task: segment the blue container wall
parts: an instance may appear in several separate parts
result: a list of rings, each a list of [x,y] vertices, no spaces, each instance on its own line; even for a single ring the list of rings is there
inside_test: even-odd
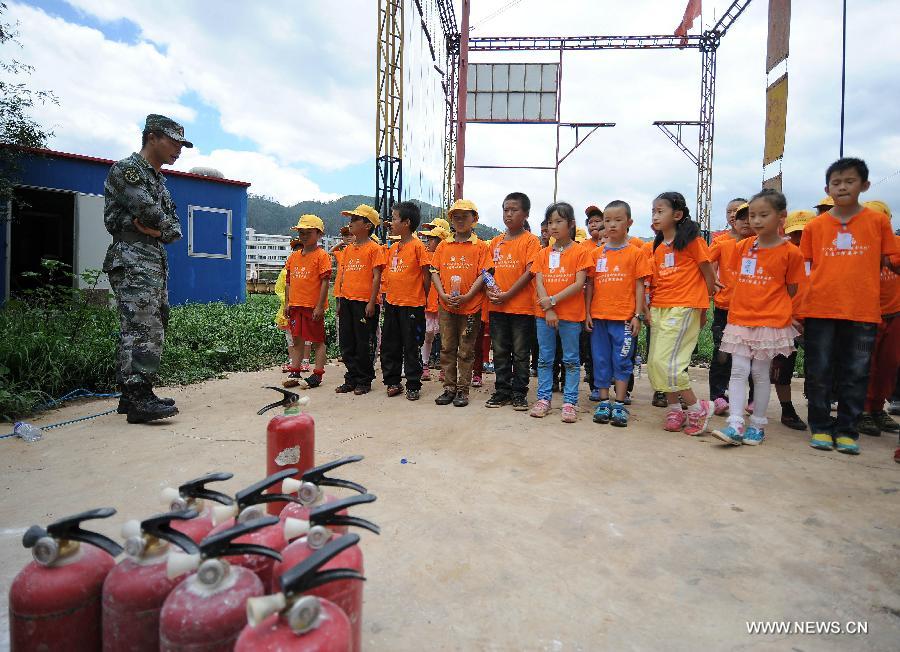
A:
[[[166,247],[169,259],[169,298],[172,305],[190,302],[213,302],[237,303],[246,301],[245,263],[245,230],[247,218],[247,189],[243,186],[168,174],[166,184],[175,202],[183,233],[182,239]],[[67,158],[28,156],[22,162],[21,184],[101,195],[109,167],[107,163]],[[231,259],[209,258],[188,256],[188,205],[232,210],[231,232],[232,236]],[[5,287],[6,260],[2,259],[6,250],[6,229],[0,227],[0,288]]]

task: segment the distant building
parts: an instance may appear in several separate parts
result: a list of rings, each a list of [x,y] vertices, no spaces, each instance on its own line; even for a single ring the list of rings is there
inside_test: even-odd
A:
[[[246,280],[258,280],[261,272],[276,272],[283,268],[291,251],[290,242],[293,236],[286,235],[262,234],[250,227],[246,227]],[[329,251],[340,238],[325,235],[320,238],[320,245]]]

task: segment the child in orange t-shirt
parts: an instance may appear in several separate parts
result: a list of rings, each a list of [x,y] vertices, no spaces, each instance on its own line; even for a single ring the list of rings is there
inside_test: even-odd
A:
[[[439,299],[439,312],[441,339],[441,365],[444,376],[444,392],[434,400],[437,405],[468,406],[474,356],[474,347],[479,331],[483,297],[483,286],[482,271],[488,267],[487,245],[478,239],[473,230],[478,218],[477,208],[473,202],[462,199],[456,201],[448,212],[455,231],[453,238],[438,245],[432,260],[432,282]]]
[[[606,243],[591,254],[591,267],[588,272],[589,280],[585,297],[586,311],[585,330],[591,334],[594,379],[600,394],[600,402],[594,413],[593,420],[598,423],[611,423],[615,426],[627,427],[629,414],[625,404],[629,381],[633,368],[633,352],[641,321],[645,318],[644,295],[644,279],[652,274],[650,262],[643,250],[628,241],[628,228],[631,221],[631,208],[626,202],[617,200],[609,203],[604,211]],[[611,381],[615,383],[616,401],[611,405],[609,401],[609,388]]]
[[[765,439],[766,412],[771,391],[770,370],[772,359],[778,355],[790,355],[795,349],[794,341],[797,336],[799,323],[794,319],[792,298],[805,278],[805,270],[800,250],[781,236],[781,228],[787,215],[785,195],[772,189],[764,189],[749,201],[749,221],[756,235],[740,242],[730,263],[733,288],[729,308],[728,322],[722,338],[721,350],[732,355],[732,367],[729,388],[730,407],[727,427],[715,430],[713,435],[732,445],[759,445]],[[749,426],[744,430],[744,411],[747,393],[747,378],[751,373],[755,391],[754,407]]]
[[[524,229],[531,207],[530,199],[524,193],[516,192],[507,195],[503,202],[503,216],[506,232],[493,238],[489,245],[490,267],[496,285],[487,291],[490,325],[490,335],[493,351],[495,371],[495,391],[486,403],[487,408],[497,408],[511,403],[514,410],[528,410],[529,361],[534,330],[534,275],[531,271],[532,258],[541,249],[538,237]]]
[[[351,393],[362,395],[371,391],[371,384],[375,377],[373,357],[379,314],[377,299],[381,281],[382,271],[385,265],[384,249],[372,239],[374,230],[380,223],[378,212],[370,206],[363,204],[351,211],[343,211],[342,215],[350,217],[349,230],[354,240],[342,253],[342,266],[339,339],[343,361],[346,367],[344,382],[335,389],[336,393]]]
[[[286,262],[285,294],[286,298],[284,315],[287,320],[293,340],[291,351],[291,373],[284,383],[286,387],[299,386],[304,389],[318,387],[325,372],[326,353],[324,313],[327,307],[327,298],[331,273],[331,262],[327,253],[318,246],[318,239],[324,231],[323,221],[315,215],[303,215],[292,229],[297,231],[302,248],[292,252]],[[299,369],[303,342],[310,342],[316,349],[312,374],[304,379]]]
[[[429,366],[432,353],[432,348],[439,331],[438,301],[437,291],[430,283],[427,292],[425,311],[425,333],[422,348],[423,369],[421,381],[431,381]],[[425,259],[429,267],[433,259],[433,255],[438,245],[445,240],[448,233],[442,227],[434,226],[428,230],[420,232],[426,249]]]
[[[834,208],[810,221],[804,228],[800,248],[809,269],[809,285],[803,304],[805,357],[807,369],[808,422],[812,431],[811,446],[823,450],[836,450],[850,454],[859,454],[857,422],[864,409],[871,354],[875,341],[878,325],[882,320],[879,292],[881,270],[886,257],[898,252],[887,216],[859,205],[859,195],[869,188],[868,168],[863,160],[844,157],[832,164],[826,172],[826,190],[834,201]],[[838,402],[837,419],[832,421],[830,407],[833,379],[837,381],[836,398]]]
[[[422,371],[421,346],[424,339],[426,293],[430,287],[429,256],[423,243],[413,235],[421,220],[420,210],[415,203],[404,201],[392,206],[391,234],[397,237],[387,252],[385,269],[383,273],[385,294],[380,355],[383,378],[389,398],[403,393],[401,378],[406,377],[406,396],[409,401],[418,400],[420,396]]]
[[[579,339],[585,318],[584,287],[587,270],[591,264],[586,248],[574,242],[575,217],[572,205],[560,201],[549,206],[546,211],[549,235],[554,238],[554,244],[538,251],[532,263],[532,270],[536,275],[536,288],[540,315],[536,318],[537,334],[539,344],[538,383],[537,399],[529,414],[538,418],[546,416],[551,407],[553,364],[555,359],[557,333],[561,339],[562,360],[565,371],[564,398],[561,417],[564,424],[577,422],[576,410],[580,372],[579,351]]]
[[[709,307],[710,299],[715,291],[715,280],[708,255],[708,249],[700,234],[699,224],[692,221],[683,194],[676,192],[664,192],[654,200],[652,218],[656,232],[652,262],[654,270],[653,291],[651,307],[651,338],[648,365],[648,375],[655,391],[665,392],[668,408],[664,429],[674,432],[684,430],[685,434],[696,436],[705,432],[711,412],[710,402],[698,399],[693,391],[687,369],[700,331],[702,319]],[[679,392],[688,407],[687,416],[683,411],[678,396]]]

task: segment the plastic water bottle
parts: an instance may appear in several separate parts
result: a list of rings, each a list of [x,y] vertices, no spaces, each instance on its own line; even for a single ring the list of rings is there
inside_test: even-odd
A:
[[[33,443],[42,439],[42,431],[40,428],[25,422],[16,422],[14,425],[14,435],[29,443]]]
[[[451,285],[451,289],[450,296],[455,297],[460,296],[461,292],[461,276],[455,275],[450,277]]]
[[[481,272],[484,282],[488,289],[493,289],[497,288],[496,282],[492,274],[487,270],[483,270]]]
[[[635,359],[634,372],[635,377],[639,379],[641,378],[641,373],[642,357],[638,354]]]

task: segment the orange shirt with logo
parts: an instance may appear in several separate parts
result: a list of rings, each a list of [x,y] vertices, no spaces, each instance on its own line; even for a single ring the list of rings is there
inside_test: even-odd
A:
[[[541,248],[539,238],[527,231],[513,239],[505,242],[503,234],[493,237],[488,246],[490,259],[489,266],[494,269],[494,277],[501,291],[507,291],[525,272],[527,267]],[[496,305],[485,299],[490,311],[512,314],[534,315],[534,280],[527,284],[514,296],[501,305]]]
[[[738,241],[726,234],[717,238],[709,248],[709,257],[711,262],[718,263],[718,280],[724,287],[717,292],[714,297],[714,303],[716,308],[728,310],[735,282],[733,268],[733,262]]]
[[[315,250],[304,255],[303,250],[299,249],[291,253],[286,262],[288,289],[287,305],[292,306],[314,308],[318,303],[321,290],[321,284],[330,277],[332,268],[330,258],[323,248],[316,248]],[[328,305],[326,295],[325,309]]]
[[[423,242],[413,237],[408,243],[394,242],[387,251],[386,264],[382,276],[385,281],[385,290],[387,303],[398,306],[408,306],[412,307],[425,306],[426,302],[422,267],[430,264],[428,253]]]
[[[787,286],[793,284],[800,286],[806,281],[805,265],[802,255],[796,246],[786,241],[774,247],[768,248],[755,247],[757,236],[752,236],[737,243],[730,268],[735,281],[729,309],[728,322],[739,326],[756,327],[784,328],[790,325],[793,312],[793,301],[787,291]]]
[[[347,246],[343,251],[343,263],[341,285],[342,296],[347,299],[368,302],[371,296],[374,269],[385,265],[384,254],[382,247],[368,239],[364,244],[360,245],[354,243]]]
[[[641,239],[635,236],[628,239],[628,244],[636,247],[640,249],[643,249],[646,243]]]
[[[680,251],[662,241],[653,252],[653,265],[654,269],[652,306],[657,308],[676,307],[688,307],[706,310],[709,306],[708,288],[699,267],[703,262],[709,262],[709,254],[707,245],[701,237],[697,237]]]
[[[434,253],[431,266],[438,274],[445,293],[450,296],[452,287],[451,278],[455,276],[460,276],[460,294],[466,294],[480,275],[482,270],[487,269],[490,263],[487,244],[481,240],[473,233],[470,239],[464,242],[457,242],[453,240],[440,243]],[[441,306],[449,312],[468,315],[481,312],[484,293],[480,292],[458,309],[451,309],[441,301]]]
[[[806,317],[877,323],[881,321],[880,286],[882,256],[898,253],[897,244],[886,214],[864,208],[844,225],[830,213],[825,213],[813,219],[804,227],[800,247],[804,259],[810,262],[810,282],[801,313]]]
[[[600,242],[595,242],[591,237],[578,244],[587,250],[589,255],[593,253],[596,249],[600,248],[601,244]]]
[[[628,243],[617,249],[612,249],[607,245],[594,251],[591,256],[591,266],[588,271],[589,282],[593,283],[593,292],[590,313],[592,318],[604,320],[630,320],[636,313],[636,281],[652,275],[652,267],[650,261],[642,249]]]
[[[426,301],[426,312],[436,313],[438,310],[438,302],[437,291],[433,283],[430,283]],[[426,249],[424,253],[424,263],[430,266],[433,260],[434,252],[431,252]]]
[[[881,267],[880,300],[881,311],[882,315],[893,315],[900,312],[900,277],[888,267]],[[900,253],[890,256],[890,263],[896,267],[900,267]],[[895,245],[900,252],[900,236],[895,236]]]
[[[559,253],[559,265],[552,269],[550,265],[550,260],[553,247],[549,246],[540,250],[536,253],[532,263],[532,272],[541,274],[543,284],[548,296],[553,296],[564,290],[575,282],[577,272],[590,269],[591,259],[587,250],[582,246],[574,243]],[[560,320],[577,322],[584,321],[586,313],[584,296],[583,292],[577,292],[557,303],[553,309]],[[540,318],[545,316],[545,311],[537,304],[537,314]]]

